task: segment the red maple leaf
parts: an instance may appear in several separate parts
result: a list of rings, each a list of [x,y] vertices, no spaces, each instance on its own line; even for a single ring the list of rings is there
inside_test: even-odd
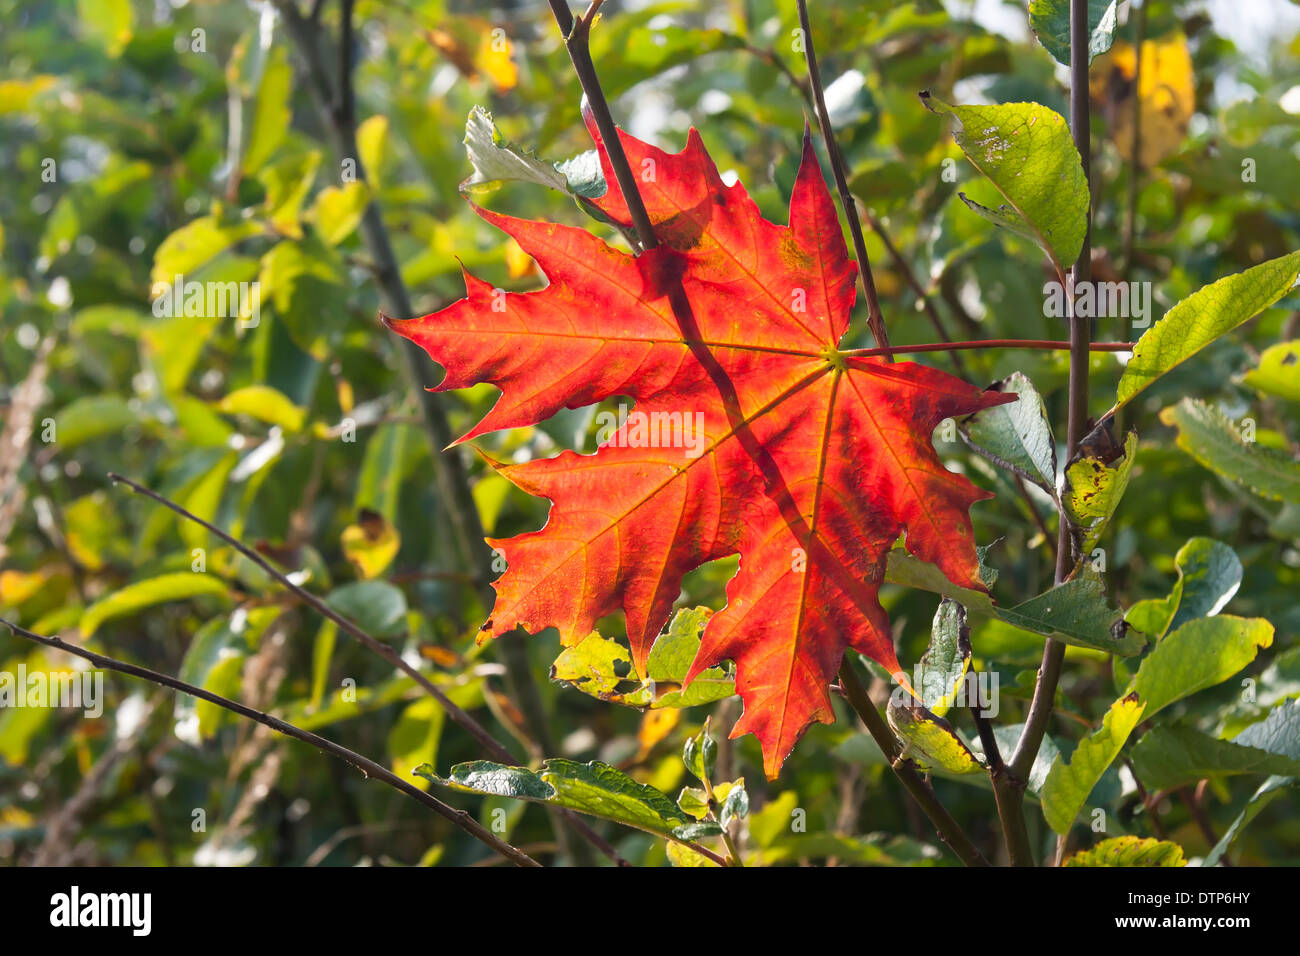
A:
[[[550,281],[539,291],[507,294],[466,273],[467,297],[433,315],[388,323],[447,368],[439,391],[488,382],[502,390],[495,407],[461,442],[494,430],[535,424],[559,411],[622,395],[636,400],[632,414],[592,456],[566,451],[554,458],[498,467],[513,484],[553,503],[544,529],[491,543],[508,560],[485,636],[556,626],[565,645],[577,644],[607,614],[624,609],[632,653],[642,673],[652,644],[667,619],[686,573],[707,562],[739,553],[739,570],[727,587],[727,607],[711,617],[689,678],[728,657],[735,661],[744,710],[731,735],[757,734],[771,779],[809,723],[833,721],[828,687],[849,645],[899,673],[887,616],[877,599],[889,549],[904,531],[908,550],[963,587],[981,588],[968,508],[988,494],[942,466],[929,438],[940,421],[1011,400],[921,365],[838,351],[854,300],[856,270],[807,134],[786,228],[766,221],[741,184],[725,186],[694,129],[683,151],[673,155],[619,132],[660,245],[636,257],[618,251],[583,229],[475,211],[518,241]],[[609,190],[596,204],[612,220],[629,225],[629,213],[595,126],[589,122]]]

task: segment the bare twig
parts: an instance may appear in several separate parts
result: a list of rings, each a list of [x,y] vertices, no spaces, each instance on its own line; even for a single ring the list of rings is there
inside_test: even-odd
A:
[[[892,346],[888,351],[901,354],[936,352],[955,350],[970,350],[977,351],[998,349],[1049,350],[1072,350],[1076,347],[1072,342],[1052,340],[1003,339],[984,339],[986,340],[963,341]],[[1132,351],[1136,343],[1128,342],[1091,342],[1086,345],[1088,351],[1107,352]],[[849,350],[840,354],[850,357],[865,357],[885,355],[887,350],[874,348]]]
[[[903,786],[928,817],[943,841],[963,863],[969,866],[989,866],[988,862],[922,778],[912,761],[901,758],[898,742],[867,693],[847,655],[839,670],[840,682],[844,695],[886,757]]]
[[[518,760],[476,720],[447,697],[445,693],[416,668],[412,667],[392,648],[372,636],[310,592],[302,588],[268,562],[263,556],[217,527],[193,514],[174,502],[144,486],[111,472],[111,480],[125,485],[201,526],[233,547],[241,554],[256,564],[305,603],[410,677],[442,706],[449,717],[467,732],[497,761],[514,766]],[[566,810],[560,813],[581,836],[619,866],[629,865],[606,840]]]
[[[950,343],[952,340],[943,321],[926,292],[919,282],[911,265],[903,255],[886,230],[884,225],[869,207],[864,212],[872,229],[885,247],[896,267],[915,296],[918,304],[929,320],[936,333],[943,342]],[[963,377],[969,379],[970,373],[960,355],[955,352],[950,356],[955,370]]]
[[[158,672],[102,655],[79,646],[70,644],[57,637],[39,635],[4,619],[0,622],[17,636],[87,660],[97,667],[135,677],[188,694],[262,724],[280,733],[309,744],[351,764],[365,775],[379,780],[422,803],[505,858],[519,866],[541,866],[537,862],[514,847],[502,841],[466,812],[454,809],[409,782],[398,777],[381,765],[334,742],[275,717],[191,684]]]
[[[1010,762],[1011,773],[1021,780],[1025,780],[1040,748],[1052,708],[1064,658],[1065,644],[1048,637],[1033,697],[1022,734]],[[1070,93],[1071,131],[1081,159],[1085,181],[1090,179],[1090,107],[1088,79],[1089,56],[1087,0],[1070,0],[1071,89]],[[1071,349],[1068,402],[1067,461],[1086,433],[1088,396],[1088,372],[1091,330],[1089,318],[1078,314],[1071,301],[1070,316],[1070,337]],[[1062,508],[1060,517],[1055,578],[1058,584],[1066,579],[1073,562],[1073,538],[1068,517]],[[1081,289],[1091,279],[1091,208],[1085,211],[1086,227],[1081,249],[1073,270],[1074,288]]]
[[[1208,845],[1212,848],[1216,846],[1219,840],[1204,806],[1203,797],[1209,781],[1203,778],[1198,783],[1194,791],[1187,787],[1179,787],[1178,794]],[[1225,853],[1220,862],[1224,866],[1233,866]]]
[[[868,324],[878,347],[886,357],[891,358],[889,344],[855,200],[848,189],[843,160],[835,141],[824,97],[823,88],[812,36],[806,0],[798,0],[798,8],[809,81],[819,124],[830,162],[833,176],[852,237],[868,308]]]
[[[590,54],[588,33],[604,0],[594,0],[584,14],[575,21],[565,0],[549,0],[549,4],[561,34],[601,137],[621,193],[627,205],[634,230],[643,249],[655,248],[658,242],[620,139]]]
[[[109,473],[109,479],[157,502],[202,527],[228,544],[263,570],[302,601],[411,678],[446,710],[448,716],[471,735],[494,759],[506,763],[515,763],[515,758],[475,719],[449,699],[445,693],[416,668],[405,662],[394,649],[372,636],[348,618],[336,611],[318,597],[295,583],[260,554],[213,524],[193,514],[178,504],[147,487],[115,473]]]

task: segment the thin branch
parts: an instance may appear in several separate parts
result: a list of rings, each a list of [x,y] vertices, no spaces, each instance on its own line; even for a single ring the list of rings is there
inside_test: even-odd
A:
[[[968,707],[980,738],[989,772],[1009,859],[1013,866],[1034,866],[1034,860],[1025,819],[1021,809],[1025,784],[1010,773],[1003,759],[991,724],[978,699]]]
[[[1026,506],[1039,530],[1044,537],[1044,541],[1050,545],[1051,537],[1051,531],[1044,517],[1037,507],[1022,476],[1013,472],[1012,476],[1018,492]]]
[[[820,72],[816,57],[806,0],[798,0],[798,9],[809,82],[819,126],[827,151],[840,200],[852,237],[868,308],[868,324],[878,347],[886,357],[891,358],[888,339],[882,315],[856,203],[848,188],[843,161],[834,137],[825,101]]]
[[[987,339],[979,340],[892,346],[888,351],[901,354],[939,352],[954,350],[1020,349],[1029,350],[1072,350],[1076,347],[1072,341],[1013,339]],[[1105,352],[1132,351],[1136,343],[1130,342],[1089,342],[1086,346],[1088,351]],[[850,350],[840,353],[847,357],[867,357],[885,355],[888,350],[875,348]]]
[[[1148,817],[1153,832],[1157,838],[1163,840],[1167,838],[1167,834],[1159,815],[1159,803],[1163,796],[1159,794],[1152,796],[1142,782],[1130,757],[1126,753],[1121,759],[1131,775],[1142,806]],[[1211,841],[1210,846],[1213,847],[1217,841]]]
[[[993,729],[991,721],[984,713],[978,701],[968,708],[976,726],[986,760],[991,770],[996,772],[1005,766]]]
[[[455,440],[446,413],[445,398],[422,387],[428,365],[424,352],[415,343],[404,340],[400,346],[407,384],[417,396],[433,451],[434,482],[439,500],[446,503],[440,514],[447,519],[462,567],[477,569],[478,593],[491,603],[491,594],[487,576],[490,562],[461,456],[441,453]],[[323,53],[323,24],[302,15],[293,0],[273,0],[305,71],[307,88],[315,102],[337,162],[353,162],[357,181],[367,182],[368,172],[361,163],[356,138],[355,117],[343,114],[353,109],[351,94],[339,92],[343,86],[351,86],[351,75],[334,77]],[[415,312],[401,275],[399,264],[373,191],[362,216],[360,233],[374,268],[375,281],[385,313],[406,318]],[[340,54],[340,63],[351,68],[350,54]]]
[[[416,668],[407,663],[394,649],[372,636],[348,618],[336,611],[318,597],[295,583],[260,554],[213,524],[193,514],[180,505],[140,484],[115,473],[109,473],[109,479],[153,500],[202,527],[228,544],[267,573],[302,601],[398,669],[410,677],[442,706],[450,718],[465,730],[497,761],[512,764],[516,762],[515,757],[472,717],[448,698],[445,693]]]
[[[627,205],[634,229],[643,249],[655,248],[658,242],[623,147],[591,58],[588,39],[590,28],[601,5],[601,0],[595,0],[584,15],[575,21],[565,0],[548,1],[584,93],[586,101],[599,131],[621,193]]]
[[[885,247],[896,267],[913,293],[922,310],[926,315],[939,338],[949,344],[952,340],[943,321],[916,276],[910,264],[889,235],[880,219],[868,208],[864,212],[872,229]],[[970,378],[970,374],[959,354],[954,353],[951,357],[955,370],[964,378]]]
[[[69,644],[57,637],[42,636],[1,618],[0,622],[17,636],[84,659],[97,667],[135,677],[188,694],[262,724],[280,733],[309,744],[351,764],[366,776],[375,778],[425,805],[508,860],[520,866],[539,867],[539,863],[509,844],[502,841],[466,812],[452,808],[409,782],[400,778],[381,765],[328,739],[290,724],[278,718],[167,675],[96,653],[80,646]]]
[[[1197,785],[1194,792],[1185,786],[1178,789],[1178,794],[1208,845],[1211,849],[1218,844],[1219,839],[1213,828],[1212,824],[1203,804],[1203,795],[1209,781],[1203,778]],[[1226,854],[1221,859],[1221,866],[1232,866]]]
[[[394,649],[372,636],[317,597],[299,586],[267,561],[262,555],[210,523],[188,511],[178,504],[144,486],[114,473],[108,473],[111,481],[126,485],[136,492],[152,499],[217,536],[264,570],[301,600],[414,680],[418,685],[437,701],[451,719],[472,736],[496,761],[511,765],[518,763],[514,755],[492,736],[486,728],[448,698],[446,694],[417,669],[408,664]],[[561,814],[579,835],[619,866],[630,865],[607,841],[569,811],[561,810]]]
[[[886,757],[903,786],[932,822],[940,838],[966,866],[989,866],[988,862],[961,827],[942,804],[927,783],[923,780],[914,763],[901,757],[898,741],[874,705],[861,682],[847,654],[840,667],[839,676],[844,695]]]
[[[1065,644],[1048,637],[1039,671],[1037,683],[1023,731],[1010,763],[1011,772],[1019,779],[1026,779],[1040,748],[1051,711],[1064,659]],[[1088,81],[1089,56],[1088,41],[1088,0],[1070,0],[1071,88],[1070,93],[1071,129],[1075,145],[1080,155],[1085,181],[1090,179],[1090,97]],[[1071,301],[1070,328],[1071,349],[1068,402],[1067,461],[1086,433],[1088,397],[1088,372],[1091,330],[1089,317],[1078,314]],[[1055,580],[1059,584],[1067,578],[1073,561],[1073,538],[1068,517],[1062,508],[1060,516]],[[1086,225],[1082,246],[1073,270],[1074,288],[1084,288],[1091,277],[1091,206],[1085,211]]]

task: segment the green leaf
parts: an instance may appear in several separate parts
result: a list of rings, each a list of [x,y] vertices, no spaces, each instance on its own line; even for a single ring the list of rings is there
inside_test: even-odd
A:
[[[666,856],[673,867],[697,868],[720,867],[718,863],[684,845],[669,841],[666,848]]]
[[[284,240],[273,247],[261,258],[258,278],[262,307],[269,298],[294,343],[310,355],[322,361],[329,356],[332,344],[341,334],[347,314],[338,307],[342,293],[341,266],[337,253],[313,233],[301,241]]]
[[[358,478],[354,504],[356,510],[369,509],[379,513],[392,523],[396,524],[402,484],[408,465],[408,457],[420,441],[420,432],[415,426],[397,423],[380,425],[373,434],[367,444]]]
[[[905,866],[931,867],[939,863],[941,855],[937,849],[907,837],[878,833],[860,837],[827,832],[807,833],[783,832],[761,854],[763,865],[773,865],[808,860],[834,858],[842,865],[894,867]]]
[[[377,190],[381,188],[385,181],[385,172],[389,126],[387,117],[381,113],[369,117],[357,127],[357,148],[362,170],[372,187]]]
[[[215,521],[228,478],[237,460],[237,454],[232,451],[224,456],[188,490],[179,503],[197,517],[211,523]],[[187,520],[179,525],[181,537],[191,551],[209,548],[214,540],[212,534],[199,524]]]
[[[282,427],[286,432],[295,433],[301,430],[305,422],[306,410],[293,404],[284,394],[267,385],[250,385],[231,392],[215,403],[214,409],[225,414],[242,414],[266,423]]]
[[[563,650],[551,667],[549,677],[599,699],[637,708],[682,708],[710,703],[735,695],[734,669],[723,665],[712,667],[698,675],[687,689],[681,686],[700,645],[702,630],[712,611],[703,607],[678,610],[666,630],[657,638],[648,657],[646,676],[639,675],[627,649],[616,641],[594,632],[578,644]]]
[[[392,584],[378,580],[367,580],[348,583],[333,590],[326,597],[326,602],[331,608],[356,624],[363,630],[375,637],[393,637],[403,632],[408,607],[404,593]]]
[[[1206,537],[1197,537],[1189,540],[1176,554],[1175,563],[1179,577],[1169,596],[1163,599],[1149,599],[1139,602],[1129,609],[1126,618],[1130,625],[1157,638],[1180,627],[1193,618],[1214,616],[1223,608],[1236,592],[1242,580],[1242,565],[1235,552],[1225,544]]]
[[[960,424],[962,437],[978,452],[996,464],[1036,484],[1055,499],[1056,473],[1055,444],[1042,398],[1027,377],[1016,371],[1007,378],[993,384],[987,390],[1014,393],[1019,396],[1018,401],[983,410],[963,419]]]
[[[164,390],[170,396],[181,396],[191,372],[221,319],[218,315],[194,316],[179,314],[149,322],[141,331],[141,343]]]
[[[315,224],[323,240],[331,246],[337,245],[349,236],[359,225],[370,199],[370,192],[366,184],[360,181],[351,181],[341,187],[329,186],[320,192],[308,214],[308,219]]]
[[[391,768],[394,774],[404,779],[414,774],[419,767],[435,764],[442,730],[445,719],[445,712],[439,702],[430,697],[424,697],[406,706],[390,732],[387,742]],[[419,784],[427,789],[428,780],[421,780]]]
[[[467,118],[465,142],[474,173],[460,185],[461,192],[471,193],[491,192],[505,183],[514,181],[533,183],[580,197],[594,199],[603,196],[607,189],[595,151],[590,151],[562,164],[552,164],[540,159],[530,151],[511,144],[497,129],[489,112],[476,105]]]
[[[945,597],[941,602],[933,619],[930,645],[917,664],[914,674],[914,687],[926,707],[936,715],[943,716],[952,706],[965,679],[972,655],[969,630],[964,606]]]
[[[1285,756],[1293,760],[1300,761],[1300,699],[1282,703],[1272,709],[1264,720],[1248,727],[1232,739],[1233,743]]]
[[[1136,432],[1130,430],[1122,446],[1114,439],[1111,429],[1114,419],[1108,415],[1085,439],[1066,465],[1062,503],[1072,523],[1083,534],[1079,552],[1086,557],[1090,555],[1103,534],[1124,495],[1130,479],[1138,443]]]
[[[131,0],[76,0],[76,22],[80,23],[86,38],[102,47],[109,57],[118,58],[133,37],[134,15]]]
[[[888,552],[885,578],[886,582],[910,588],[928,591],[956,601],[969,611],[984,616],[994,616],[995,610],[991,599],[986,592],[956,586],[933,564],[921,560],[911,555],[904,548],[894,548]],[[989,587],[996,579],[996,571],[987,568],[981,563],[981,576]]]
[[[1300,250],[1224,278],[1200,289],[1175,305],[1139,339],[1118,385],[1117,407],[1124,405],[1158,378],[1198,352],[1215,339],[1245,322],[1275,303],[1293,287],[1300,272]]]
[[[1262,748],[1214,738],[1185,725],[1152,728],[1135,744],[1131,755],[1138,778],[1149,788],[1155,790],[1173,789],[1204,778],[1216,778],[1244,774],[1273,774],[1300,777],[1300,758]],[[1293,734],[1300,730],[1300,720],[1288,730]]]
[[[662,15],[667,8],[659,4],[650,4],[637,10],[625,10],[591,33],[591,56],[601,67],[601,81],[607,97],[615,97],[648,77],[660,75],[675,66],[716,51],[732,49],[745,46],[743,38],[719,29],[707,29],[695,24],[680,25],[672,21],[677,18]]]
[[[647,658],[647,673],[645,683],[653,698],[650,705],[654,709],[669,707],[679,708],[711,703],[735,695],[734,668],[722,665],[709,668],[697,675],[688,688],[683,689],[681,685],[700,647],[702,631],[712,612],[707,607],[679,609],[674,615],[666,631],[657,638]]]
[[[258,174],[258,179],[266,189],[264,208],[265,216],[277,232],[295,239],[301,239],[303,234],[300,225],[302,205],[314,184],[321,157],[320,152],[313,150],[292,155],[271,165],[265,166]]]
[[[948,721],[916,703],[897,705],[891,700],[886,710],[888,722],[903,744],[901,756],[912,760],[922,769],[952,775],[983,773],[986,768],[956,732]]]
[[[1129,690],[1137,693],[1146,706],[1145,718],[1149,719],[1162,709],[1183,698],[1228,679],[1254,660],[1260,648],[1268,647],[1273,641],[1274,626],[1262,618],[1247,619],[1226,615],[1191,620],[1159,641],[1142,662]]]
[[[1300,402],[1300,340],[1275,344],[1264,351],[1260,358],[1258,367],[1247,372],[1243,380],[1245,384],[1263,393],[1280,397],[1293,402]]]
[[[649,786],[638,783],[618,769],[597,761],[586,764],[570,760],[554,758],[544,761],[540,770],[536,771],[484,761],[476,761],[453,766],[447,778],[442,778],[428,765],[418,767],[414,772],[439,785],[464,792],[508,797],[570,809],[672,839],[678,839],[688,826],[702,826],[676,806],[668,796]],[[704,824],[704,832],[718,832],[717,827]]]
[[[999,225],[1034,241],[1046,252],[1059,275],[1078,257],[1086,230],[1089,190],[1078,153],[1064,119],[1057,112],[1035,103],[1012,103],[989,106],[949,106],[923,91],[921,97],[930,110],[955,116],[962,126],[954,138],[972,164],[991,181],[1008,203],[992,211],[960,196],[970,208]]]
[[[703,820],[709,813],[709,807],[707,795],[702,788],[686,787],[681,790],[677,799],[677,805],[685,813],[697,820]]]
[[[739,784],[730,788],[723,799],[719,819],[719,823],[724,829],[730,826],[732,820],[743,819],[748,815],[750,806],[748,794],[741,780]]]
[[[205,216],[193,220],[170,234],[156,249],[151,275],[152,293],[156,297],[164,293],[164,287],[171,287],[179,277],[192,272],[235,244],[260,233],[264,226],[253,220],[243,220],[233,223],[222,223],[214,216]]]
[[[1062,755],[1054,762],[1040,791],[1041,806],[1045,819],[1057,834],[1066,834],[1102,775],[1118,754],[1148,707],[1135,695],[1130,695],[1113,703],[1104,717],[1102,727],[1080,742],[1067,762]]]
[[[1043,47],[1060,63],[1068,67],[1070,63],[1070,0],[1030,0],[1029,7],[1030,27]],[[1116,25],[1117,0],[1088,0],[1089,52],[1089,64],[1097,56],[1106,52],[1112,47]]]
[[[94,634],[102,624],[109,620],[130,615],[157,604],[207,595],[227,595],[227,584],[219,578],[204,573],[188,572],[178,572],[162,575],[131,584],[95,602],[83,612],[79,626],[82,633],[87,638]]]
[[[138,422],[141,416],[130,407],[127,401],[118,396],[105,394],[78,398],[56,413],[54,439],[65,453],[88,441],[108,435],[119,435],[128,426]]]
[[[1300,464],[1275,451],[1252,442],[1245,442],[1236,425],[1206,403],[1195,399],[1186,398],[1177,405],[1163,410],[1160,416],[1163,423],[1178,428],[1177,444],[1200,464],[1224,478],[1248,488],[1265,498],[1295,503],[1300,501]]]
[[[1131,836],[1123,836],[1105,840],[1088,849],[1075,854],[1062,864],[1068,867],[1182,867],[1187,865],[1182,848],[1175,843]]]
[[[1279,796],[1288,791],[1300,791],[1300,779],[1294,777],[1270,776],[1251,797],[1241,812],[1201,864],[1205,867],[1217,866],[1227,853],[1246,826]]]
[[[282,612],[280,608],[269,606],[249,609],[238,608],[228,617],[215,618],[199,629],[191,640],[178,672],[178,679],[226,697],[238,697],[244,663],[266,630]],[[178,694],[174,707],[174,733],[184,742],[196,745],[212,737],[230,714],[222,708],[187,694]]]
[[[549,678],[568,685],[582,692],[599,699],[645,707],[649,702],[649,691],[639,689],[629,694],[617,694],[617,687],[630,677],[635,680],[635,670],[629,651],[616,641],[594,632],[578,644],[564,649],[556,659],[549,672]]]
[[[717,754],[716,744],[709,732],[709,722],[707,718],[698,734],[687,739],[683,750],[683,761],[688,771],[703,783],[710,779],[716,766]]]
[[[338,626],[334,621],[327,618],[323,620],[313,643],[311,674],[311,693],[308,705],[313,709],[319,708],[323,699],[337,640]]]
[[[258,172],[282,142],[290,127],[291,116],[289,101],[292,85],[292,71],[284,45],[277,45],[272,50],[263,72],[257,94],[242,165],[245,172],[252,174]]]
[[[1128,657],[1139,654],[1147,642],[1140,634],[1130,631],[1120,612],[1109,605],[1099,582],[1095,578],[1086,577],[1068,581],[1011,609],[997,611],[997,616],[1008,623],[1020,628],[1055,638],[1069,644],[1091,648]]]

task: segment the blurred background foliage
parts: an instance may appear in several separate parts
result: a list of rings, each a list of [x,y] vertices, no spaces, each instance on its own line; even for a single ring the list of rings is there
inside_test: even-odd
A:
[[[461,264],[495,285],[522,290],[543,281],[523,252],[475,216],[457,187],[471,172],[462,141],[470,108],[487,107],[504,137],[556,162],[591,148],[578,114],[580,90],[545,3],[358,2],[354,38],[357,157],[341,157],[274,4],[161,0],[0,1],[0,317],[4,408],[11,444],[0,453],[0,612],[34,630],[62,635],[274,711],[408,772],[483,756],[438,707],[202,529],[107,482],[110,470],[138,479],[251,544],[394,647],[521,754],[605,760],[671,794],[685,784],[680,747],[708,715],[724,739],[740,702],[643,712],[594,699],[545,677],[560,649],[552,631],[526,641],[532,690],[509,678],[500,647],[475,647],[485,569],[465,566],[451,509],[432,481],[436,454],[416,389],[440,378],[429,361],[409,375],[397,339],[379,325],[381,265],[360,227],[365,203],[375,201],[417,314],[462,296]],[[423,809],[308,748],[111,673],[104,719],[51,709],[0,709],[0,861],[135,864],[463,864],[486,859],[486,850]],[[1122,1],[1116,47],[1093,62],[1095,275],[1153,282],[1153,318],[1205,283],[1300,247],[1300,7],[1148,0],[1141,83],[1135,84],[1137,18]],[[812,26],[853,191],[880,221],[898,254],[869,229],[866,240],[894,344],[935,341],[919,287],[952,338],[1065,338],[1064,321],[1043,316],[1041,256],[966,210],[956,193],[997,205],[918,90],[958,103],[1034,100],[1064,112],[1066,73],[1029,33],[1024,2],[857,0],[812,4]],[[1221,731],[1259,719],[1269,704],[1300,695],[1300,515],[1207,470],[1178,448],[1156,413],[1188,393],[1258,423],[1258,442],[1295,455],[1300,439],[1294,366],[1265,390],[1243,380],[1270,346],[1296,339],[1300,302],[1291,297],[1165,378],[1125,412],[1142,439],[1134,479],[1106,544],[1108,593],[1122,607],[1169,591],[1177,550],[1195,534],[1230,544],[1246,568],[1231,611],[1270,618],[1278,637],[1250,671],[1262,684],[1257,706],[1238,703],[1234,681],[1189,703],[1189,716]],[[740,178],[768,217],[783,223],[808,110],[793,2],[610,3],[592,35],[592,53],[618,123],[672,150],[695,125],[727,180]],[[839,724],[812,728],[775,784],[764,781],[754,740],[722,741],[718,779],[746,778],[752,807],[743,840],[766,861],[942,862],[934,836],[845,711]],[[998,497],[974,509],[999,604],[1015,604],[1051,586],[1052,551],[1030,509],[1051,520],[1050,504],[953,442],[939,449]],[[1043,638],[989,622],[974,631],[976,659],[1001,676],[1003,721],[1020,720]],[[261,282],[261,315],[155,315],[150,288],[179,274],[201,282]],[[1065,352],[963,352],[957,372],[982,385],[1020,369],[1043,393],[1053,422],[1064,421]],[[461,448],[480,522],[496,537],[540,527],[547,510]],[[475,443],[498,461],[595,447],[594,408]],[[578,860],[538,807],[451,796],[543,859]],[[1239,840],[1244,862],[1300,862],[1300,826],[1290,797],[1271,805]],[[622,243],[562,193],[519,182],[473,198],[495,209],[586,226]],[[1103,656],[1071,648],[1060,703],[1087,721],[1098,719],[1115,690]],[[935,595],[888,586],[882,593],[907,664],[926,648]],[[983,846],[998,842],[988,788],[938,780],[939,793]],[[1092,802],[1109,808],[1119,832],[1150,832],[1130,780],[1113,773]],[[1226,829],[1260,781],[1247,777],[1216,781],[1204,802],[1214,831]],[[1188,808],[1172,795],[1157,805],[1165,832],[1197,856],[1209,845]],[[681,604],[720,608],[733,560],[692,573]],[[0,633],[3,669],[60,670],[70,661]],[[463,433],[495,399],[486,386],[445,397],[453,432]],[[1110,407],[1123,356],[1094,355],[1092,414]],[[601,827],[633,863],[666,863],[662,841]],[[338,56],[339,4],[325,1],[316,15],[331,71]],[[796,809],[819,838],[793,851],[780,837]],[[1142,165],[1133,177],[1133,98],[1142,112]],[[1127,341],[1140,332],[1103,318],[1094,337]],[[1064,718],[1049,728],[1060,743],[1079,737],[1082,725]],[[860,305],[846,347],[870,346]],[[1051,838],[1035,812],[1032,836]],[[920,357],[953,371],[949,356]]]

